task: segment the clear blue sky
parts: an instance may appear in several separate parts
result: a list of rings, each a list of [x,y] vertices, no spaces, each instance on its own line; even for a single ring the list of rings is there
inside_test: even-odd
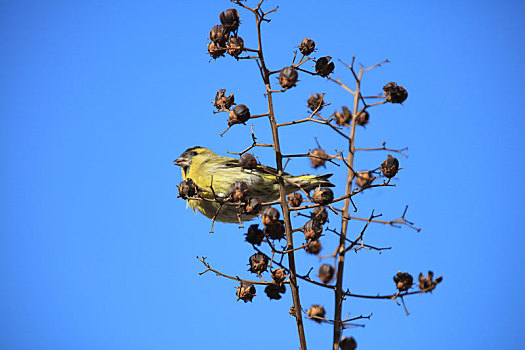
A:
[[[226,123],[224,114],[213,116],[211,102],[217,90],[224,87],[255,113],[265,113],[264,89],[254,63],[226,58],[210,62],[206,50],[208,33],[229,1],[125,1],[0,1],[0,187],[0,348],[12,350],[127,349],[233,349],[298,348],[294,320],[288,315],[290,292],[280,301],[269,301],[261,288],[253,303],[235,302],[234,283],[211,275],[197,276],[203,268],[194,257],[206,255],[215,268],[250,278],[246,265],[251,249],[235,225],[218,224],[214,234],[209,234],[210,220],[193,214],[175,194],[181,171],[171,163],[185,148],[202,144],[221,154],[241,150],[250,144],[249,127],[237,126],[220,138]],[[343,312],[352,316],[374,312],[366,327],[344,331],[356,338],[361,349],[496,349],[515,349],[522,343],[524,302],[522,211],[525,203],[523,146],[525,7],[521,1],[335,1],[328,5],[307,1],[284,1],[270,24],[264,25],[264,43],[271,70],[290,64],[293,49],[305,36],[317,40],[318,56],[326,55],[370,65],[387,58],[393,62],[366,75],[364,92],[378,93],[386,82],[395,81],[406,87],[410,95],[404,106],[386,104],[371,111],[371,124],[357,133],[358,147],[376,147],[384,140],[391,147],[409,147],[409,159],[400,158],[402,169],[394,189],[375,190],[356,199],[360,216],[367,216],[373,207],[387,218],[396,218],[409,203],[408,217],[423,228],[422,232],[374,226],[366,233],[365,242],[394,248],[381,254],[366,251],[349,256],[345,284],[356,293],[373,294],[394,292],[392,277],[399,269],[416,274],[432,269],[445,280],[433,294],[407,298],[410,317],[392,301],[348,300]],[[329,113],[342,104],[351,105],[351,96],[330,82],[301,74],[298,86],[275,99],[279,122],[306,116],[305,100],[310,93],[325,91]],[[343,141],[316,124],[282,132],[284,152],[303,152],[315,146],[315,135],[327,150],[345,149]],[[328,349],[333,328],[305,321],[310,349]],[[333,297],[330,292],[302,285],[303,306],[323,303],[332,316]],[[305,159],[290,163],[289,172],[335,172],[336,193],[343,191],[341,169],[311,170]],[[248,46],[255,47],[253,21],[243,10],[240,32]],[[357,155],[357,169],[375,168],[387,155],[383,153]],[[261,142],[271,141],[267,122],[260,118],[252,123]],[[299,255],[300,273],[320,264],[315,257]],[[351,84],[351,74],[336,62],[336,76]],[[255,152],[264,163],[274,164],[271,152]],[[324,253],[331,253],[335,243],[327,239]],[[363,225],[352,222],[351,230],[356,235]],[[278,3],[270,0],[267,9]]]

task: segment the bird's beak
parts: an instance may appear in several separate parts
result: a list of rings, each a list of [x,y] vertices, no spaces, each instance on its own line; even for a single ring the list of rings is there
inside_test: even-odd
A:
[[[182,167],[186,167],[190,165],[190,163],[188,159],[183,157],[177,158],[179,159],[174,160],[174,165],[180,166]]]

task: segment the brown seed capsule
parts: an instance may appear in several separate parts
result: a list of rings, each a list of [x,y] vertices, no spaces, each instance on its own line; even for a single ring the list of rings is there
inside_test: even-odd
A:
[[[221,46],[224,47],[227,40],[228,40],[229,32],[225,26],[221,25],[217,25],[213,26],[210,32],[210,38],[212,42]]]
[[[394,177],[397,173],[399,169],[399,161],[394,157],[390,155],[388,155],[386,160],[382,163],[380,169],[385,177],[390,178]]]
[[[254,253],[249,259],[249,265],[250,267],[248,271],[249,271],[256,274],[260,274],[265,271],[267,270],[269,259],[265,254],[259,253]]]
[[[278,220],[265,225],[263,232],[267,237],[274,240],[279,240],[285,237],[285,233],[284,222],[283,220]]]
[[[240,157],[239,162],[241,166],[242,169],[255,169],[257,166],[257,162],[253,154],[247,153],[245,153]]]
[[[279,80],[279,84],[284,88],[282,89],[287,89],[291,88],[295,86],[298,80],[298,74],[297,70],[293,67],[285,67],[280,71]]]
[[[191,197],[195,197],[198,193],[198,187],[191,178],[187,178],[187,179],[181,182],[178,186],[179,195],[176,197],[179,197],[183,199],[186,199]]]
[[[245,240],[249,243],[255,245],[260,245],[264,239],[264,235],[263,231],[258,228],[259,224],[254,224],[249,227],[247,234],[246,232],[246,236]]]
[[[404,273],[400,271],[399,271],[396,276],[395,275],[393,279],[396,284],[396,287],[400,292],[409,290],[412,286],[413,282],[413,277],[408,273]]]
[[[337,111],[334,112],[334,115],[336,123],[341,126],[349,126],[351,122],[352,118],[352,112],[345,106],[343,106],[341,112]]]
[[[244,50],[244,42],[242,38],[238,36],[234,36],[230,37],[227,43],[228,50],[228,54],[237,58]]]
[[[315,220],[309,220],[305,225],[303,228],[304,236],[305,234],[305,239],[307,242],[311,241],[315,241],[319,239],[321,237],[323,230],[322,224],[319,221]]]
[[[307,105],[313,113],[313,111],[319,111],[323,108],[324,100],[324,95],[319,93],[315,93],[317,94],[311,94],[308,99],[307,101]]]
[[[365,110],[363,110],[362,109],[356,117],[355,123],[356,121],[356,125],[364,126],[369,123],[369,113]]]
[[[266,207],[261,211],[262,221],[263,225],[268,225],[279,220],[280,214],[278,210],[272,207]]]
[[[278,300],[282,298],[281,294],[283,294],[287,291],[284,285],[270,284],[265,288],[265,292],[269,298],[270,299]]]
[[[223,26],[228,30],[233,32],[233,31],[237,30],[240,23],[240,19],[237,10],[232,8],[233,9],[228,9],[220,13],[219,18]]]
[[[441,276],[439,277],[435,280],[433,280],[434,275],[432,271],[428,271],[428,277],[425,277],[421,272],[418,279],[419,281],[419,288],[422,290],[430,290],[434,289],[436,285],[442,281],[443,277]]]
[[[367,171],[362,171],[357,173],[356,185],[360,187],[360,188],[364,188],[369,187],[372,183],[374,181],[375,177],[372,176],[371,172]]]
[[[289,313],[290,315],[295,317],[296,316],[295,311],[295,309],[293,305],[290,307]]]
[[[236,202],[243,201],[248,192],[248,187],[246,183],[241,181],[236,181],[236,182],[230,185],[229,195],[231,200]]]
[[[301,204],[303,200],[303,198],[301,194],[297,192],[294,192],[288,196],[288,204],[292,207],[299,207]]]
[[[213,42],[212,42],[208,44],[208,54],[214,59],[216,59],[225,55],[226,51],[227,51],[225,47],[220,46],[220,45]]]
[[[237,301],[242,299],[245,303],[249,301],[251,302],[253,298],[256,294],[256,290],[253,284],[248,283],[244,282],[241,282],[239,287],[236,287],[237,291],[236,294],[238,298]]]
[[[299,47],[299,51],[302,52],[300,53],[306,56],[310,55],[315,49],[315,43],[312,39],[304,38],[301,43]]]
[[[326,312],[323,306],[321,305],[312,305],[311,308],[306,310],[309,318],[313,320],[318,323],[321,323],[322,321],[321,319],[325,317]]]
[[[247,201],[244,212],[249,215],[257,215],[260,211],[262,207],[262,203],[260,199],[256,197],[252,197]]]
[[[329,264],[322,264],[319,268],[319,277],[322,282],[326,284],[330,283],[332,280],[334,276],[335,270],[333,266]]]
[[[328,155],[325,151],[325,150],[319,147],[319,148],[314,149],[310,154],[309,158],[311,163],[312,168],[317,168],[321,166],[327,167],[325,165],[327,159],[331,159]]]
[[[234,105],[234,95],[230,93],[229,97],[225,97],[226,90],[224,89],[220,89],[216,94],[215,100],[213,104],[217,109],[218,110],[226,110],[230,109],[231,106]]]
[[[325,56],[327,57],[322,57],[318,59],[315,66],[316,72],[316,74],[320,75],[321,77],[325,77],[332,73],[335,67],[334,63],[330,62],[331,58],[330,56]]]
[[[356,340],[352,337],[348,337],[350,338],[343,337],[339,345],[340,345],[340,350],[354,350],[358,347],[357,346]]]
[[[247,106],[243,104],[242,104],[235,106],[229,115],[229,120],[228,125],[230,126],[236,124],[242,123],[244,124],[250,117],[250,112]]]
[[[321,241],[319,240],[315,240],[317,241],[311,241],[307,247],[305,249],[307,253],[317,255],[321,251],[322,247]]]
[[[311,219],[319,221],[320,223],[324,225],[327,222],[328,218],[328,213],[325,207],[318,207],[314,209],[314,210],[311,214]]]
[[[393,103],[401,103],[405,101],[408,96],[408,94],[407,90],[403,87],[394,82],[390,82],[383,87],[387,101]]]
[[[312,200],[313,198],[314,202],[322,205],[326,205],[330,203],[334,199],[334,195],[332,190],[330,188],[324,187],[323,188],[319,188],[315,189],[312,195]]]
[[[276,269],[271,272],[271,276],[275,284],[280,285],[281,285],[284,280],[288,277],[284,268],[279,268],[281,269]]]

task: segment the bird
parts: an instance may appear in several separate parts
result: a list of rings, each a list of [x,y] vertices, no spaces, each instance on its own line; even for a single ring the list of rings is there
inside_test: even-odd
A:
[[[228,200],[230,196],[230,186],[239,180],[247,184],[248,190],[247,197],[257,197],[263,202],[270,202],[278,199],[280,195],[276,169],[268,166],[258,164],[252,169],[243,168],[239,159],[221,156],[206,148],[199,146],[194,146],[184,151],[178,159],[174,160],[174,164],[181,167],[181,173],[184,180],[192,179],[200,190],[198,195],[205,200],[191,199],[186,201],[195,213],[196,209],[207,217],[217,221],[230,223],[253,220],[257,215],[240,214],[238,206],[219,204],[220,200]],[[334,185],[328,180],[333,174],[319,175],[307,175],[293,176],[287,173],[283,173],[286,195],[302,189],[308,191],[320,187],[333,187]]]

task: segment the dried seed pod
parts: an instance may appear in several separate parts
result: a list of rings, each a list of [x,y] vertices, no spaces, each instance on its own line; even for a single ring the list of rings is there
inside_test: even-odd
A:
[[[248,271],[249,271],[256,274],[260,274],[265,271],[267,270],[269,259],[265,254],[259,253],[254,253],[249,259],[249,265],[250,267]]]
[[[283,294],[287,291],[284,285],[270,284],[265,288],[265,292],[269,298],[269,299],[273,299],[278,300],[282,298],[281,294]]]
[[[394,157],[390,155],[388,155],[386,160],[382,163],[380,169],[385,177],[390,178],[394,177],[397,173],[399,169],[399,161]]]
[[[232,110],[229,115],[229,120],[228,125],[230,126],[235,124],[244,123],[249,120],[250,116],[250,112],[247,106],[243,104],[242,104],[235,106]]]
[[[229,32],[225,26],[221,25],[216,25],[212,27],[212,28],[209,35],[212,42],[219,45],[220,46],[224,47],[224,46],[227,41],[229,36]]]
[[[233,9],[228,9],[220,13],[219,18],[222,24],[227,30],[232,32],[237,30],[240,23],[240,20],[239,15],[236,9],[232,8]]]
[[[310,220],[304,225],[303,230],[305,237],[306,241],[315,241],[319,239],[321,237],[323,230],[322,224],[319,221],[315,220]]]
[[[364,126],[369,123],[369,113],[365,110],[363,110],[359,112],[355,119],[356,125]]]
[[[435,280],[433,280],[434,275],[432,271],[428,271],[428,277],[425,277],[421,272],[418,279],[419,281],[419,288],[422,290],[426,290],[426,289],[430,290],[434,289],[436,285],[442,281],[443,277],[441,276],[439,277]]]
[[[288,196],[288,204],[292,207],[299,207],[303,201],[303,198],[301,194],[297,192],[294,192]]]
[[[179,195],[176,197],[179,197],[183,199],[186,199],[191,197],[195,197],[198,193],[198,187],[191,178],[187,178],[187,179],[181,182],[178,186]]]
[[[331,189],[326,187],[321,187],[323,188],[319,188],[315,189],[312,195],[314,202],[322,205],[326,205],[330,203],[334,199],[334,195],[332,190]]]
[[[253,154],[247,153],[245,153],[240,157],[239,162],[241,166],[242,169],[255,169],[257,166],[257,162]]]
[[[272,207],[267,207],[262,210],[261,214],[262,218],[262,222],[265,226],[277,221],[279,220],[280,214],[278,210]]]
[[[352,118],[352,112],[346,106],[342,106],[342,110],[341,112],[337,111],[334,112],[335,120],[338,125],[343,126],[349,126],[351,122]]]
[[[329,264],[322,264],[319,268],[319,272],[318,270],[320,280],[324,283],[327,284],[331,282],[334,276],[335,270],[333,266]]]
[[[216,94],[215,100],[213,104],[217,109],[218,110],[229,110],[232,105],[234,105],[234,95],[230,93],[229,97],[225,97],[226,90],[224,89],[220,89]]]
[[[317,255],[321,251],[322,247],[321,241],[319,240],[315,240],[317,241],[311,241],[307,247],[305,249],[307,253]]]
[[[320,166],[324,166],[326,168],[325,164],[327,159],[330,159],[330,156],[325,151],[325,150],[320,147],[318,147],[311,152],[309,157],[312,168],[316,169],[320,167]]]
[[[228,54],[237,58],[244,50],[244,42],[242,38],[238,36],[234,36],[230,37],[227,43],[228,50]]]
[[[271,272],[271,276],[275,284],[280,285],[281,285],[284,280],[288,277],[284,268],[279,268],[281,269],[276,269]]]
[[[306,56],[310,55],[315,49],[315,41],[312,41],[314,40],[308,38],[304,38],[301,43],[299,47],[299,51],[302,52],[300,53]]]
[[[407,90],[403,87],[394,82],[390,82],[384,86],[383,89],[385,93],[386,99],[388,102],[395,103],[401,103],[405,101],[408,96],[408,94]]]
[[[257,215],[260,211],[262,207],[262,203],[260,199],[256,197],[251,197],[247,202],[244,210],[245,214],[252,215]]]
[[[352,337],[348,337],[350,338],[343,337],[339,345],[341,350],[354,350],[357,348],[357,344],[355,339]]]
[[[236,182],[230,185],[229,195],[231,200],[236,202],[243,201],[248,192],[248,187],[246,183],[241,181],[236,181]]]
[[[278,220],[265,225],[263,232],[267,237],[274,240],[279,240],[285,237],[285,232],[284,221],[282,220]]]
[[[246,236],[245,240],[249,243],[255,245],[260,245],[262,242],[264,238],[264,234],[262,230],[258,228],[259,224],[254,224],[249,227],[247,234],[246,232]]]
[[[313,320],[318,323],[322,323],[322,320],[318,318],[324,318],[326,313],[325,308],[321,305],[312,305],[311,308],[306,310],[309,318]]]
[[[374,181],[375,177],[372,176],[371,172],[367,171],[362,171],[357,173],[356,185],[360,187],[360,188],[364,188],[369,187],[372,183]]]
[[[293,67],[285,67],[280,71],[279,80],[279,84],[281,85],[283,89],[287,89],[291,88],[295,86],[298,80],[298,74],[297,70]]]
[[[214,59],[216,59],[225,55],[226,51],[227,51],[225,47],[223,47],[219,44],[212,42],[208,44],[208,54]]]
[[[334,63],[330,62],[331,58],[330,56],[325,56],[327,57],[322,57],[317,60],[315,65],[316,73],[322,77],[325,77],[332,73],[335,67]]]
[[[413,277],[408,273],[402,273],[404,272],[399,271],[396,276],[393,277],[395,284],[396,282],[396,287],[400,292],[409,290],[411,287],[413,283]]]
[[[237,291],[236,294],[238,298],[237,301],[242,299],[245,303],[249,301],[251,302],[253,298],[256,294],[256,290],[253,284],[252,284],[245,282],[241,282],[239,287],[236,287]]]
[[[289,313],[290,315],[296,317],[295,313],[295,309],[293,304],[290,308]]]
[[[328,213],[325,207],[318,207],[314,209],[314,210],[311,214],[311,219],[319,221],[320,223],[324,225],[327,222],[328,218]]]
[[[311,94],[308,99],[307,101],[307,105],[313,113],[313,111],[319,111],[323,108],[324,100],[324,95],[319,93],[315,93],[317,94]]]

